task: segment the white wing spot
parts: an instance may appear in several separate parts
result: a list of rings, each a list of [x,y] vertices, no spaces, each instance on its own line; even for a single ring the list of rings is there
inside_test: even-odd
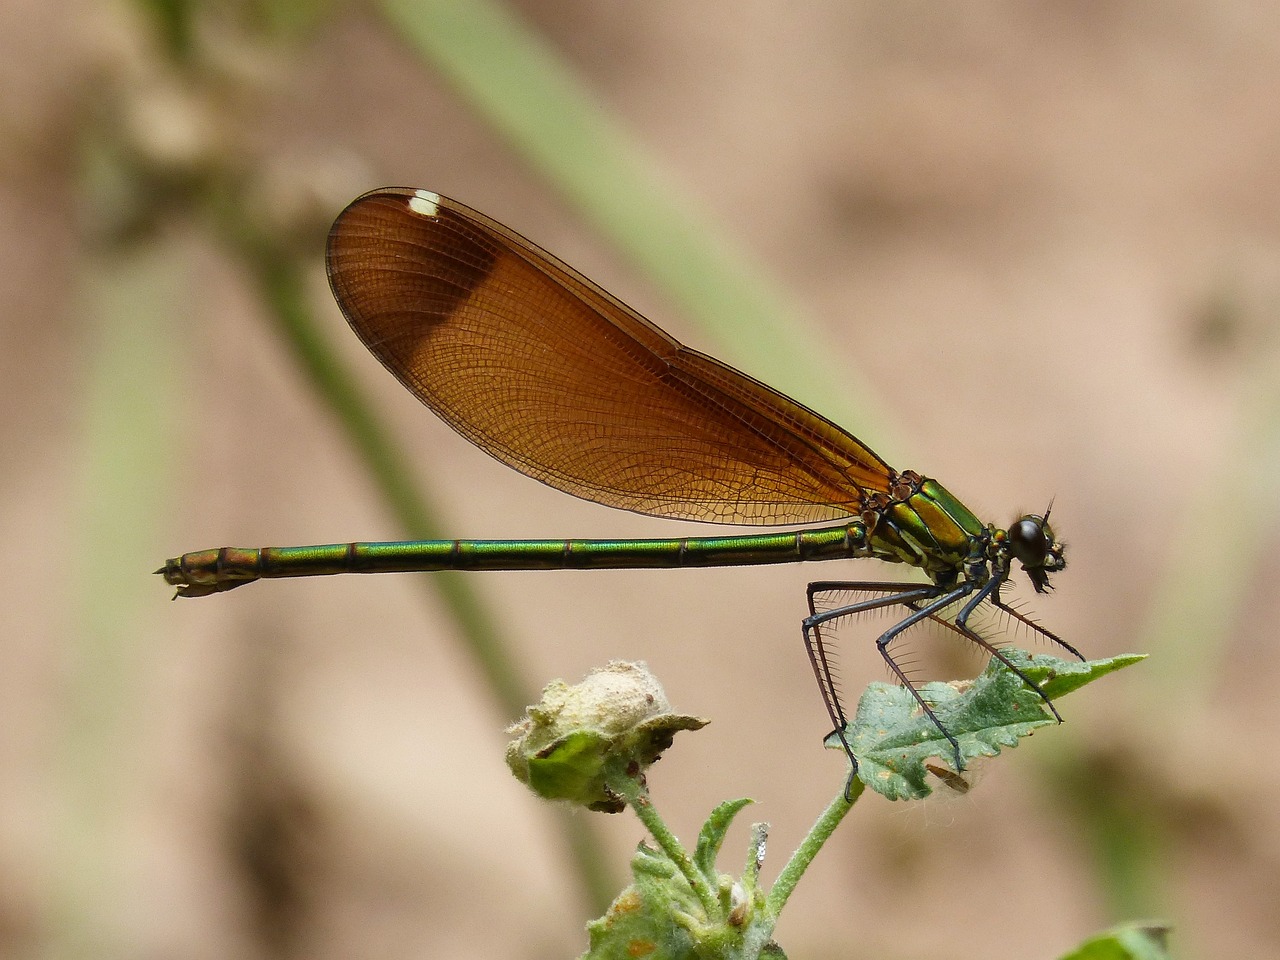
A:
[[[408,205],[410,210],[422,216],[433,217],[437,215],[439,211],[440,197],[437,193],[419,189],[414,192],[413,196],[409,198]]]

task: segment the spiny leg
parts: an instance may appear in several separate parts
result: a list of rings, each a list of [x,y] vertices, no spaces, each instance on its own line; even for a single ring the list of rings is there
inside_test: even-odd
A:
[[[803,622],[804,643],[818,684],[834,728],[851,764],[849,788],[859,765],[845,734],[847,720],[837,689],[831,661],[821,634],[822,623],[868,611],[902,604],[913,611],[911,621],[934,617],[935,603],[919,608],[919,603],[936,599],[942,588],[934,584],[824,581],[810,584],[807,592],[810,615]],[[815,598],[816,594],[835,591],[880,592],[888,594],[821,612],[816,609]],[[947,735],[930,708],[919,696],[892,658],[882,649],[882,653],[896,676],[904,684],[943,733]]]
[[[913,609],[913,613],[883,633],[877,640],[877,647],[886,663],[915,700],[932,723],[951,745],[954,753],[956,772],[964,769],[963,760],[959,743],[941,722],[932,708],[910,681],[889,652],[888,647],[901,634],[923,620],[934,619],[939,611],[962,599],[974,589],[974,584],[966,581],[921,607]],[[940,588],[935,588],[935,594]]]
[[[933,585],[914,582],[842,581],[819,581],[808,584],[807,597],[810,616],[804,621],[806,646],[815,675],[832,721],[837,730],[842,730],[846,719],[841,705],[829,652],[821,637],[820,625],[827,621],[900,604],[913,610],[918,609],[917,603],[937,597],[938,589]],[[888,595],[850,604],[842,604],[829,610],[819,611],[816,604],[816,595],[835,592],[866,593],[878,593]],[[811,627],[814,635],[812,643],[808,634]]]
[[[968,618],[980,605],[984,599],[989,599],[993,605],[1037,633],[1073,654],[1083,662],[1085,658],[1075,648],[1055,634],[1003,602],[1000,596],[1000,587],[1004,581],[991,580],[985,585],[979,594],[971,599],[953,620],[936,614],[929,616],[932,621],[955,632],[985,651],[1000,662],[1039,695],[1059,723],[1064,721],[1052,700],[1018,667],[1007,658],[1001,650],[968,625]],[[906,603],[912,609],[920,609],[915,603]]]
[[[999,589],[1001,581],[993,579],[987,582],[971,600],[967,602],[955,618],[955,627],[974,643],[996,658],[1008,669],[1022,680],[1025,685],[1037,693],[1060,724],[1063,718],[1047,694],[1018,667],[1014,664],[995,646],[983,638],[968,626],[968,619],[976,608],[985,600],[990,599],[997,608],[1006,609],[999,601]]]
[[[1003,601],[1000,596],[999,586],[991,596],[992,605],[1041,636],[1065,650],[1084,662],[1086,658],[1072,645]]]
[[[1062,718],[1052,700],[996,647],[968,625],[969,616],[988,598],[997,609],[1084,661],[1084,657],[1070,644],[1004,602],[1000,596],[1001,580],[993,579],[968,601],[954,619],[942,616],[939,612],[974,590],[975,584],[966,583],[939,597],[942,587],[912,583],[853,582],[827,581],[810,583],[807,592],[810,615],[804,622],[804,636],[807,652],[830,717],[855,773],[858,765],[843,731],[847,721],[836,686],[833,666],[821,633],[821,625],[829,621],[900,604],[914,612],[884,634],[877,640],[877,646],[891,671],[909,691],[928,717],[953,746],[957,770],[963,767],[958,742],[941,723],[888,651],[889,644],[909,628],[927,619],[956,632],[997,659],[1039,695],[1060,723]],[[815,603],[816,594],[835,591],[874,592],[889,594],[819,613]]]
[[[829,621],[895,605],[904,605],[915,611],[917,601],[930,600],[938,595],[939,588],[931,584],[863,582],[823,581],[809,584],[807,594],[810,616],[803,621],[803,632],[807,652],[830,717],[842,740],[847,719],[840,701],[830,657],[821,636],[821,625]],[[814,600],[817,594],[836,591],[863,592],[879,592],[885,595],[819,612]]]

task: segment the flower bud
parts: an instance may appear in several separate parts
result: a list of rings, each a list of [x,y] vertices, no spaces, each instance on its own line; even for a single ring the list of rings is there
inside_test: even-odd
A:
[[[573,686],[559,680],[547,684],[540,702],[529,707],[527,716],[507,730],[516,737],[507,746],[506,760],[515,776],[544,798],[566,800],[598,811],[620,812],[626,802],[608,783],[613,777],[639,778],[672,742],[676,731],[700,729],[707,721],[695,717],[673,714],[661,686],[643,663],[612,661]]]

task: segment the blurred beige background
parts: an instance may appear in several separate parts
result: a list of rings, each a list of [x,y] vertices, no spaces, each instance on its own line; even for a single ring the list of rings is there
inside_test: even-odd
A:
[[[1172,921],[1181,956],[1278,957],[1280,856],[1276,614],[1275,427],[1280,257],[1280,14],[1247,3],[874,5],[699,2],[620,5],[565,1],[517,4],[518,11],[652,156],[655,170],[788,292],[826,358],[886,413],[873,438],[896,463],[937,477],[983,516],[1000,522],[1049,502],[1071,552],[1054,594],[1028,605],[1047,625],[1095,657],[1141,648],[1153,659],[1063,702],[1067,722],[979,770],[970,795],[906,806],[866,797],[804,879],[776,934],[792,957],[1051,957],[1134,911]],[[132,152],[167,170],[177,198],[194,166],[224,156],[266,197],[316,204],[327,220],[360,191],[387,183],[429,187],[479,208],[546,246],[691,344],[735,361],[733,343],[708,342],[614,252],[369,7],[338,3],[271,31],[251,5],[208,6],[199,16],[207,67],[172,68],[141,5],[5,0],[0,6],[0,350],[3,667],[0,671],[0,955],[159,958],[566,957],[584,950],[587,909],[566,870],[553,816],[505,774],[501,716],[442,613],[407,576],[267,583],[203,601],[175,603],[151,572],[165,557],[201,547],[397,538],[358,463],[282,348],[242,267],[190,211],[157,202],[154,222],[130,223]],[[717,571],[490,574],[472,579],[519,652],[531,689],[616,657],[647,659],[679,709],[714,719],[658,765],[650,781],[672,827],[687,840],[719,799],[753,796],[721,866],[737,871],[750,817],[772,822],[768,881],[842,781],[797,628],[808,579],[901,573],[871,565]],[[323,284],[321,234],[308,239],[313,304],[385,414],[457,537],[661,536],[677,526],[576,502],[495,465],[422,410],[350,337]],[[601,820],[619,885],[641,828],[626,815]],[[843,651],[848,693],[885,676],[869,641]],[[813,404],[817,386],[749,370]]]

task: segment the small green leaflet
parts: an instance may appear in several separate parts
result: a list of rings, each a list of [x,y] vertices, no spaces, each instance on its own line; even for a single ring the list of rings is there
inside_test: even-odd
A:
[[[746,871],[740,879],[719,873],[714,862],[735,816],[752,801],[741,799],[719,804],[702,828],[691,863],[717,897],[711,916],[694,893],[681,870],[664,851],[641,842],[631,862],[633,884],[615,899],[605,916],[588,924],[590,946],[579,960],[754,960],[763,957],[773,960],[786,960],[783,951],[771,939],[775,919],[757,882],[763,850],[763,824],[754,826]]]

